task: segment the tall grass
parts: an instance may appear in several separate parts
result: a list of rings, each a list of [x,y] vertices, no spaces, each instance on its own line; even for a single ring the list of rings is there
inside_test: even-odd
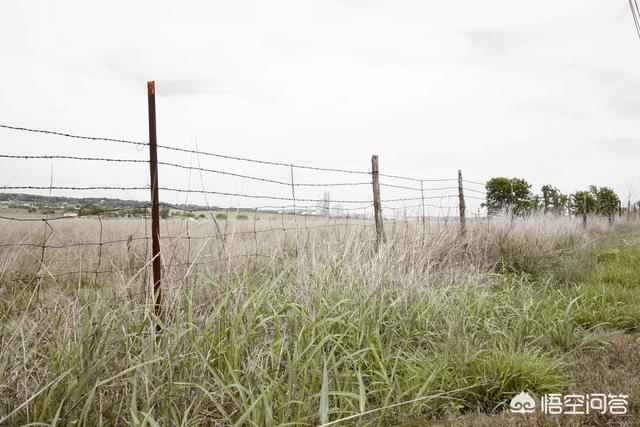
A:
[[[251,233],[231,235],[224,241],[210,240],[186,258],[184,240],[167,242],[163,247],[165,260],[175,256],[192,263],[206,260],[202,254],[225,254],[227,260],[166,271],[163,318],[154,318],[152,299],[146,296],[142,275],[123,273],[95,277],[91,268],[76,277],[46,278],[46,272],[59,272],[66,268],[95,265],[95,252],[47,254],[45,269],[34,270],[31,249],[2,252],[1,277],[44,277],[38,280],[5,283],[0,290],[0,420],[15,425],[28,423],[104,425],[315,425],[332,423],[385,425],[458,416],[471,411],[500,412],[521,389],[537,394],[566,390],[574,380],[567,375],[569,360],[586,349],[607,346],[602,329],[631,330],[638,327],[638,283],[632,273],[640,268],[640,246],[631,241],[611,248],[590,245],[597,237],[615,230],[596,220],[586,232],[572,218],[540,217],[471,222],[466,238],[459,237],[454,224],[392,223],[389,243],[377,253],[372,252],[370,224],[347,228],[344,223],[285,235],[283,231],[263,232],[257,242]],[[116,269],[142,262],[144,247],[103,249],[103,263]],[[61,241],[88,241],[96,238],[90,221],[66,221],[57,232]],[[140,223],[124,220],[104,221],[103,239],[140,234]],[[1,224],[2,241],[38,241],[42,231]],[[165,225],[172,235],[182,234],[184,222],[170,221]],[[202,232],[213,224],[202,221],[190,233]],[[256,248],[266,256],[227,257],[245,251],[254,256]],[[633,222],[618,221],[616,228],[633,228]],[[241,220],[226,227],[254,227]],[[162,324],[162,334],[156,335],[155,322]]]

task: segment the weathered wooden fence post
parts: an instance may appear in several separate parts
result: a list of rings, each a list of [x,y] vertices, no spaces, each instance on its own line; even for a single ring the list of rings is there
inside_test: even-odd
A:
[[[465,202],[463,188],[463,184],[462,171],[458,169],[458,182],[459,204],[460,230],[460,233],[463,237],[466,233],[466,227],[465,206]]]
[[[374,216],[376,231],[376,251],[380,246],[381,244],[386,242],[386,237],[384,229],[380,193],[379,172],[378,157],[377,155],[373,155],[371,160],[372,166],[371,172],[372,176],[373,197],[374,211]]]
[[[152,222],[151,226],[152,250],[153,289],[155,298],[155,305],[154,310],[156,316],[160,316],[162,303],[161,280],[161,268],[160,245],[159,237],[160,231],[159,206],[158,164],[157,155],[156,122],[155,99],[155,81],[147,81],[148,96],[149,136],[150,174],[151,208],[151,216]],[[160,331],[160,325],[156,324],[156,330]]]

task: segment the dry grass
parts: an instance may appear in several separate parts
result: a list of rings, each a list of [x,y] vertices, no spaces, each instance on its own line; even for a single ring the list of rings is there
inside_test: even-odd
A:
[[[451,283],[471,269],[479,271],[493,271],[498,266],[519,272],[535,272],[545,268],[545,264],[561,250],[583,246],[596,237],[620,229],[633,227],[633,222],[622,218],[611,228],[605,219],[592,218],[585,233],[579,220],[566,217],[539,216],[531,218],[510,220],[506,218],[469,221],[467,237],[459,238],[457,222],[437,220],[400,222],[388,221],[386,225],[389,241],[376,256],[373,252],[375,235],[371,221],[359,219],[337,219],[299,218],[232,220],[227,221],[172,219],[162,221],[162,257],[165,267],[164,276],[173,281],[181,281],[205,271],[221,278],[235,275],[239,269],[267,269],[296,259],[303,275],[319,263],[338,264],[352,275],[381,277],[380,269],[392,280],[407,282],[437,274],[440,283],[443,274],[450,275]],[[22,279],[52,281],[57,276],[71,272],[82,272],[70,275],[73,281],[96,279],[95,272],[115,270],[115,274],[108,278],[126,286],[140,277],[150,256],[149,223],[141,219],[112,219],[80,218],[54,221],[48,223],[14,222],[0,219],[0,244],[26,244],[34,246],[0,247],[0,282]],[[46,246],[42,265],[42,243]],[[88,246],[58,247],[71,244]]]
[[[27,243],[37,245],[0,249],[0,321],[3,325],[0,341],[0,414],[15,411],[12,423],[43,421],[48,424],[133,424],[157,422],[162,425],[275,425],[288,422],[298,425],[312,425],[378,408],[394,407],[356,420],[361,424],[419,423],[435,419],[468,420],[459,414],[499,414],[510,396],[524,388],[536,393],[564,390],[573,383],[567,359],[590,349],[596,354],[607,346],[609,330],[633,331],[638,325],[640,309],[630,301],[639,292],[631,269],[606,247],[597,253],[611,268],[594,271],[590,248],[605,235],[636,229],[636,222],[621,217],[611,228],[604,219],[593,218],[585,231],[578,219],[539,216],[526,218],[469,221],[466,237],[460,236],[455,222],[386,222],[389,242],[374,252],[372,224],[364,220],[322,219],[197,221],[170,219],[162,223],[165,302],[163,320],[155,319],[148,295],[145,264],[149,253],[144,220],[80,218],[52,222],[53,230],[45,242],[49,246],[119,240],[101,247],[48,248],[40,265],[45,224],[0,222],[0,243]],[[630,257],[640,257],[635,234],[624,234]],[[621,286],[602,291],[599,284],[608,280]],[[156,340],[153,325],[160,320],[164,333]],[[408,401],[440,393],[440,397],[404,405]],[[611,306],[611,298],[625,299],[626,306]],[[584,275],[591,277],[584,285],[571,284]],[[83,273],[58,276],[71,270]]]

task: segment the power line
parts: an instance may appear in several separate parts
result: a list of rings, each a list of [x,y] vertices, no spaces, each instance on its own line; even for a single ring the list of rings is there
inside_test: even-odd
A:
[[[638,37],[640,38],[640,9],[638,9],[638,5],[636,0],[629,0],[629,4],[634,22],[634,23]]]

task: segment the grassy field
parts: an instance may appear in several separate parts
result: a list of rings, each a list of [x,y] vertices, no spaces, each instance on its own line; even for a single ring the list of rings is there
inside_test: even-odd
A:
[[[258,425],[485,425],[490,426],[551,425],[638,425],[640,421],[640,236],[636,222],[620,219],[610,228],[605,220],[593,219],[588,230],[582,230],[579,219],[540,217],[471,222],[467,236],[459,237],[454,224],[389,224],[389,244],[373,252],[371,224],[336,223],[323,227],[285,232],[262,220],[263,233],[250,233],[253,221],[225,221],[225,239],[209,239],[200,243],[166,239],[163,256],[166,265],[177,259],[192,266],[167,268],[163,318],[155,318],[141,269],[145,261],[146,241],[103,248],[101,264],[120,273],[95,275],[97,248],[47,250],[44,269],[32,260],[40,257],[39,247],[3,248],[0,254],[0,344],[0,418],[6,425]],[[549,392],[629,394],[629,415],[550,416],[510,414],[508,401],[523,389],[537,396]],[[79,219],[58,224],[49,244],[96,241],[97,220]],[[42,225],[0,223],[2,242],[42,242]],[[103,221],[103,240],[145,235],[138,220]],[[183,237],[185,221],[168,220],[162,233]],[[204,220],[188,234],[206,236],[217,226]],[[58,277],[53,273],[84,267],[85,273]],[[161,323],[162,334],[156,334],[155,323]]]

